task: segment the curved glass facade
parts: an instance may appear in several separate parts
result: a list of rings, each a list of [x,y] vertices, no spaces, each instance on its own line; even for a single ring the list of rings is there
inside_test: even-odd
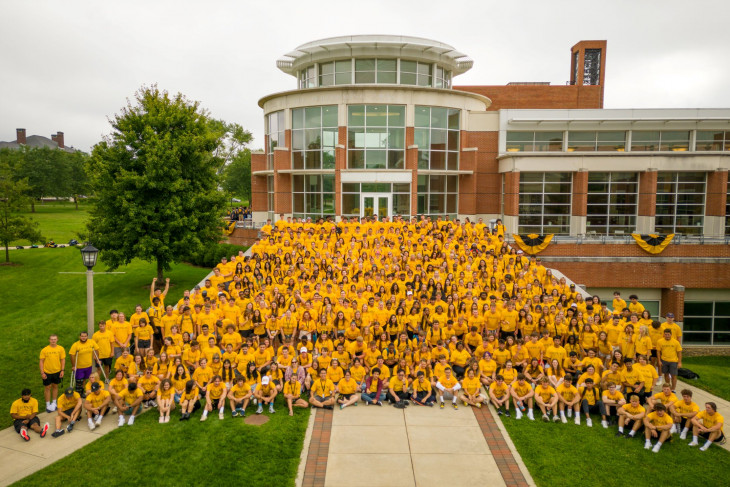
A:
[[[329,105],[292,109],[292,169],[335,169],[335,152],[338,136],[338,122],[337,105]]]
[[[348,110],[348,169],[405,169],[405,105],[349,105]]]
[[[297,76],[299,89],[328,86],[359,84],[394,84],[451,89],[452,72],[437,64],[397,58],[349,58],[310,65],[299,70]]]
[[[451,108],[420,106],[415,106],[415,115],[414,143],[418,146],[418,168],[436,170],[458,170],[459,164],[460,110]]]

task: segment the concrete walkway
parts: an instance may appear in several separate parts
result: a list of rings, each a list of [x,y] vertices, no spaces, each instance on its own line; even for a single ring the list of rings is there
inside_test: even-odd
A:
[[[713,395],[701,389],[696,388],[687,382],[683,382],[678,380],[676,389],[675,391],[678,398],[681,399],[680,391],[683,389],[690,389],[693,393],[693,401],[700,407],[700,411],[704,410],[705,403],[710,402],[715,402],[717,406],[717,411],[722,415],[725,420],[725,424],[723,428],[726,436],[728,435],[730,431],[728,422],[730,422],[730,402]],[[730,441],[726,441],[724,445],[713,445],[713,447],[718,446],[730,451]],[[661,391],[660,387],[656,388],[656,392]]]

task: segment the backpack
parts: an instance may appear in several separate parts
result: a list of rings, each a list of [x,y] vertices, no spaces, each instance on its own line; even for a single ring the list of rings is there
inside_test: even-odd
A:
[[[683,379],[695,380],[700,378],[700,376],[696,373],[686,368],[679,368],[678,371],[678,376]]]
[[[394,407],[398,409],[404,409],[406,408],[406,404],[405,401],[401,400],[394,404]]]

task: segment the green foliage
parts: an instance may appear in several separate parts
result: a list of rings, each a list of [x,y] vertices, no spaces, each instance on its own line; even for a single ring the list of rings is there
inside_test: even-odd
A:
[[[728,369],[729,358],[725,356],[699,356],[697,357],[683,357],[682,361],[683,366],[698,374],[700,378],[696,380],[683,380],[688,384],[707,391],[730,402],[730,369]]]
[[[66,244],[72,239],[76,239],[81,242],[85,241],[78,236],[84,230],[88,216],[89,203],[83,199],[76,210],[74,203],[62,200],[38,206],[32,216],[33,220],[38,223],[40,231],[46,241],[53,240],[58,244]],[[26,239],[17,239],[11,242],[11,246],[32,244]],[[30,210],[26,208],[16,214],[30,217]]]
[[[68,248],[13,250],[13,261],[24,265],[14,266],[0,266],[0,290],[13,290],[0,303],[0,314],[7,325],[0,327],[0,340],[3,352],[0,356],[0,368],[3,386],[0,390],[0,408],[7,414],[0,414],[0,428],[7,428],[13,422],[7,412],[12,401],[18,398],[23,387],[31,388],[35,397],[43,404],[43,389],[38,367],[38,355],[41,349],[48,344],[48,336],[52,333],[58,334],[60,343],[67,351],[78,338],[79,332],[86,329],[86,279],[79,248]],[[135,259],[130,265],[120,268],[121,274],[97,274],[94,278],[94,311],[96,320],[108,318],[110,309],[118,309],[130,317],[138,303],[149,306],[149,284],[155,272],[155,265]],[[185,264],[174,265],[168,276],[172,279],[168,298],[174,305],[186,289],[193,289],[210,271]],[[70,360],[67,360],[65,385],[71,376]],[[96,264],[95,272],[103,273],[108,270],[103,264]],[[59,272],[79,272],[79,274],[63,274]]]
[[[30,198],[26,195],[29,191],[29,186],[26,179],[16,179],[17,161],[11,154],[3,153],[0,157],[0,245],[5,248],[5,262],[10,262],[10,253],[8,247],[13,240],[22,239],[28,240],[32,243],[41,242],[43,238],[35,221],[17,212],[26,207]]]
[[[191,102],[181,94],[172,95],[153,87],[142,87],[124,109],[110,121],[114,131],[93,148],[88,174],[96,198],[88,227],[90,241],[101,250],[101,260],[114,269],[137,258],[157,262],[157,277],[162,279],[163,270],[168,270],[170,265],[200,251],[209,244],[217,242],[221,234],[220,216],[225,206],[225,195],[218,191],[218,173],[224,161],[216,154],[225,135],[200,107],[198,102]]]
[[[190,256],[188,260],[191,264],[198,266],[210,268],[214,267],[219,264],[222,257],[229,257],[238,255],[239,251],[246,251],[248,247],[229,244],[213,244],[215,245],[210,245],[195,254]]]
[[[250,149],[246,148],[233,157],[230,163],[224,167],[222,178],[222,186],[225,191],[233,196],[237,196],[243,200],[251,201],[251,153]]]

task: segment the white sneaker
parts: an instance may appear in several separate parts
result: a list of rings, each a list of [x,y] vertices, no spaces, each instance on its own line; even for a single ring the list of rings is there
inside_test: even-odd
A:
[[[131,414],[128,420],[127,425],[131,425],[130,426],[134,424],[135,416]]]
[[[111,411],[113,413],[117,413],[118,411],[117,407],[115,406],[114,406]]]
[[[549,422],[549,418],[547,414],[543,414],[542,417],[543,422]]]
[[[164,422],[165,418],[164,416],[160,416],[159,419],[159,423],[161,424],[165,422],[165,420]]]
[[[700,451],[706,451],[709,447],[710,445],[707,444],[699,448]]]
[[[647,441],[646,443],[645,441],[644,449],[648,450],[653,448],[651,442]]]
[[[124,416],[119,415],[121,416],[119,416],[118,426],[123,426],[125,422]]]
[[[567,423],[567,419],[565,415],[561,413],[560,418],[563,424],[566,424]]]
[[[99,414],[98,416],[97,414],[96,420],[95,422],[97,426],[101,426],[103,418],[103,415]]]
[[[218,416],[220,420],[223,420],[224,418],[224,414],[223,412],[219,412],[219,415]]]
[[[533,411],[529,410],[527,416],[529,420],[534,421],[534,418]]]
[[[687,437],[688,432],[687,430],[683,430],[680,435],[680,439],[685,440]]]
[[[581,424],[580,421],[580,415],[576,415],[574,421],[576,425],[580,425]]]
[[[207,420],[207,415],[202,415],[200,419],[200,422],[203,422]]]
[[[572,418],[573,411],[572,409],[568,409],[567,412],[567,416],[568,418]]]
[[[90,417],[88,420],[88,425],[90,430],[93,431],[96,427],[95,423],[94,422]]]
[[[52,411],[56,411],[57,409],[57,401],[55,400],[53,400],[51,404]]]
[[[670,429],[670,434],[674,434],[678,432],[677,431],[676,424],[673,424]]]
[[[275,412],[275,410],[273,406],[273,402],[272,404],[270,404],[269,408],[269,412],[270,414],[274,414]]]
[[[586,422],[587,427],[592,427],[592,419],[587,417]]]
[[[652,452],[657,453],[659,452],[661,446],[658,442],[652,449]]]
[[[609,426],[607,421],[606,420],[602,420],[601,423],[604,429],[608,429]]]
[[[700,444],[696,441],[693,441],[689,443],[688,446],[692,447],[697,446]]]
[[[517,420],[521,419],[523,415],[521,411],[518,409],[517,408],[515,415],[515,419]]]

